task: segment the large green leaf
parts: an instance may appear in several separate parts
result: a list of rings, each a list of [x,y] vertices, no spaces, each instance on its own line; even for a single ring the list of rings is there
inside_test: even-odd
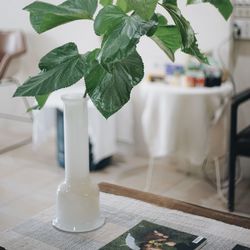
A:
[[[168,11],[176,25],[176,27],[179,31],[181,38],[181,50],[186,53],[196,57],[199,61],[206,63],[207,63],[207,60],[205,56],[200,51],[198,47],[197,40],[194,31],[189,22],[185,19],[177,5],[177,1],[175,0],[164,0],[162,6]],[[164,51],[169,54],[171,59],[173,59],[173,54],[171,57],[171,51],[167,50]],[[160,43],[158,40],[158,45],[160,45]],[[160,39],[162,43],[162,41],[164,39]]]
[[[182,51],[188,54],[196,57],[196,59],[197,59],[202,63],[208,64],[209,63],[207,57],[202,53],[201,52],[199,49],[198,44],[196,38],[195,40],[191,47],[189,48],[183,48]]]
[[[70,86],[80,80],[84,75],[86,69],[85,66],[85,58],[79,54],[76,45],[73,43],[69,43],[64,45],[53,50],[41,59],[39,66],[42,72],[36,76],[30,78],[21,86],[15,92],[14,96],[40,96],[49,94],[54,91],[58,89]]]
[[[169,13],[171,16],[176,25],[179,30],[182,40],[182,45],[184,48],[188,48],[194,43],[195,39],[195,34],[190,24],[184,17],[181,13],[181,12],[176,3],[176,1],[169,1],[165,0],[162,5]]]
[[[85,80],[87,92],[93,102],[99,111],[107,118],[120,109],[124,104],[128,102],[132,88],[142,80],[144,74],[143,67],[143,63],[141,58],[137,52],[135,51],[126,58],[119,62],[109,65],[109,70],[108,71],[100,64],[93,57],[97,57],[98,51],[95,50],[94,52],[89,54],[88,56],[95,60],[92,69],[85,76]]]
[[[95,32],[98,36],[103,35],[107,34],[105,33],[110,33],[114,28],[122,23],[127,17],[127,16],[124,11],[123,11],[119,8],[117,6],[111,5],[109,6],[107,6],[100,10],[98,14],[95,19],[94,24],[94,28]]]
[[[146,35],[155,25],[155,21],[149,22],[144,22],[139,16],[135,15],[124,19],[121,25],[120,25],[106,37],[101,49],[100,56],[102,62],[105,63],[115,62],[127,57],[134,49],[135,45],[140,41],[141,36]]]
[[[177,27],[172,25],[167,25],[169,26],[159,26],[156,31],[152,37],[152,38],[156,43],[168,56],[173,62],[175,58],[174,54],[177,49],[181,48],[181,38],[180,33]]]
[[[163,0],[163,3],[167,3],[170,4],[178,6],[177,5],[177,0]]]
[[[120,8],[126,13],[132,10],[132,7],[130,6],[128,1],[126,0],[117,0],[117,1],[116,5]]]
[[[46,95],[38,96],[35,97],[35,98],[37,102],[37,105],[31,108],[31,110],[33,110],[42,109],[46,103],[47,100],[49,96],[49,94]]]
[[[37,96],[35,97],[36,101],[36,105],[33,106],[28,109],[27,108],[27,112],[29,112],[33,110],[38,110],[39,108],[39,110],[43,108],[49,96],[49,94],[41,96]]]
[[[97,7],[97,0],[68,0],[57,6],[45,2],[37,1],[31,4],[24,8],[26,10],[30,12],[30,21],[34,29],[39,33],[41,33],[60,25],[76,20],[83,19],[92,19],[94,13]]]
[[[187,4],[207,3],[209,3],[215,6],[227,21],[228,17],[229,18],[232,13],[233,9],[233,6],[230,0],[187,0]]]
[[[136,14],[137,14],[142,18],[145,20],[150,20],[152,17],[154,13],[158,0],[127,0],[128,4],[131,8],[131,9],[135,10]]]
[[[104,6],[109,5],[113,3],[113,0],[100,0],[100,4]]]
[[[165,16],[162,15],[158,13],[155,15],[157,15],[158,21],[158,26],[164,26],[168,24],[168,21]]]
[[[155,33],[157,29],[159,24],[159,20],[158,19],[159,15],[155,14],[154,14],[150,21],[151,21],[153,25],[152,26],[147,32],[146,35],[151,37]],[[161,23],[163,20],[160,20]]]
[[[145,35],[157,25],[157,21],[154,19],[147,21],[143,20],[140,16],[136,15],[129,16],[124,13],[119,7],[109,5],[105,7],[100,11],[95,20],[95,32],[99,35],[105,35],[105,36],[99,56],[100,59],[103,64],[111,63],[119,61],[126,57],[133,51],[135,46],[139,41],[141,36]]]
[[[49,96],[49,94],[45,95],[39,96],[36,96],[37,106],[37,108],[40,109],[44,106]]]

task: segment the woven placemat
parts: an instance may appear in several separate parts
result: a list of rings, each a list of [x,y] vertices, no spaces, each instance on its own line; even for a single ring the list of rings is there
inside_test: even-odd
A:
[[[210,219],[166,208],[159,207],[137,200],[125,197],[103,193],[101,193],[101,203],[102,213],[106,218],[106,222],[103,227],[95,231],[87,233],[67,233],[59,231],[52,227],[51,221],[55,213],[55,208],[53,207],[28,220],[21,224],[11,229],[0,234],[0,245],[9,250],[23,249],[28,250],[33,250],[40,249],[44,250],[61,249],[78,249],[95,250],[100,248],[120,235],[130,228],[134,226],[142,220],[146,220],[189,233],[202,236],[207,238],[207,245],[202,249],[213,250],[230,250],[237,244],[244,245],[250,247],[250,230]]]

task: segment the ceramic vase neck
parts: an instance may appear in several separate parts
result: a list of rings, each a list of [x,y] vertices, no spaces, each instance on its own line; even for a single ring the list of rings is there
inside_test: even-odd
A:
[[[89,177],[89,150],[88,127],[88,119],[87,100],[82,95],[76,94],[70,94],[62,97],[64,104],[64,136],[65,158],[65,181],[70,182],[79,180],[80,181]]]

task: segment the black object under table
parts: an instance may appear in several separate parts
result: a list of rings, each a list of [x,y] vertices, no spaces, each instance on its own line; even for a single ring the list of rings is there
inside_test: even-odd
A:
[[[65,163],[64,144],[64,128],[63,117],[63,113],[61,110],[57,109],[56,112],[56,119],[57,125],[56,123],[57,129],[57,156],[58,164],[62,167],[64,168],[65,167]],[[107,157],[96,163],[94,163],[93,158],[94,160],[93,151],[93,146],[91,142],[91,138],[89,138],[89,165],[90,171],[95,171],[100,170],[111,164],[112,160],[112,156]]]
[[[236,158],[239,156],[250,157],[250,125],[246,127],[246,128],[239,132],[237,128],[238,121],[238,110],[241,105],[250,100],[250,89],[246,89],[245,91],[241,92],[235,96],[232,101],[231,110],[231,121],[230,138],[229,161],[229,182],[228,203],[228,207],[229,211],[233,212],[235,207],[235,183],[236,163]]]

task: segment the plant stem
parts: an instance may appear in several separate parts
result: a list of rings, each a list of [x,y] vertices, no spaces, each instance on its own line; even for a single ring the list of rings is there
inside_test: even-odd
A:
[[[87,96],[87,91],[86,89],[83,97],[86,98]]]

